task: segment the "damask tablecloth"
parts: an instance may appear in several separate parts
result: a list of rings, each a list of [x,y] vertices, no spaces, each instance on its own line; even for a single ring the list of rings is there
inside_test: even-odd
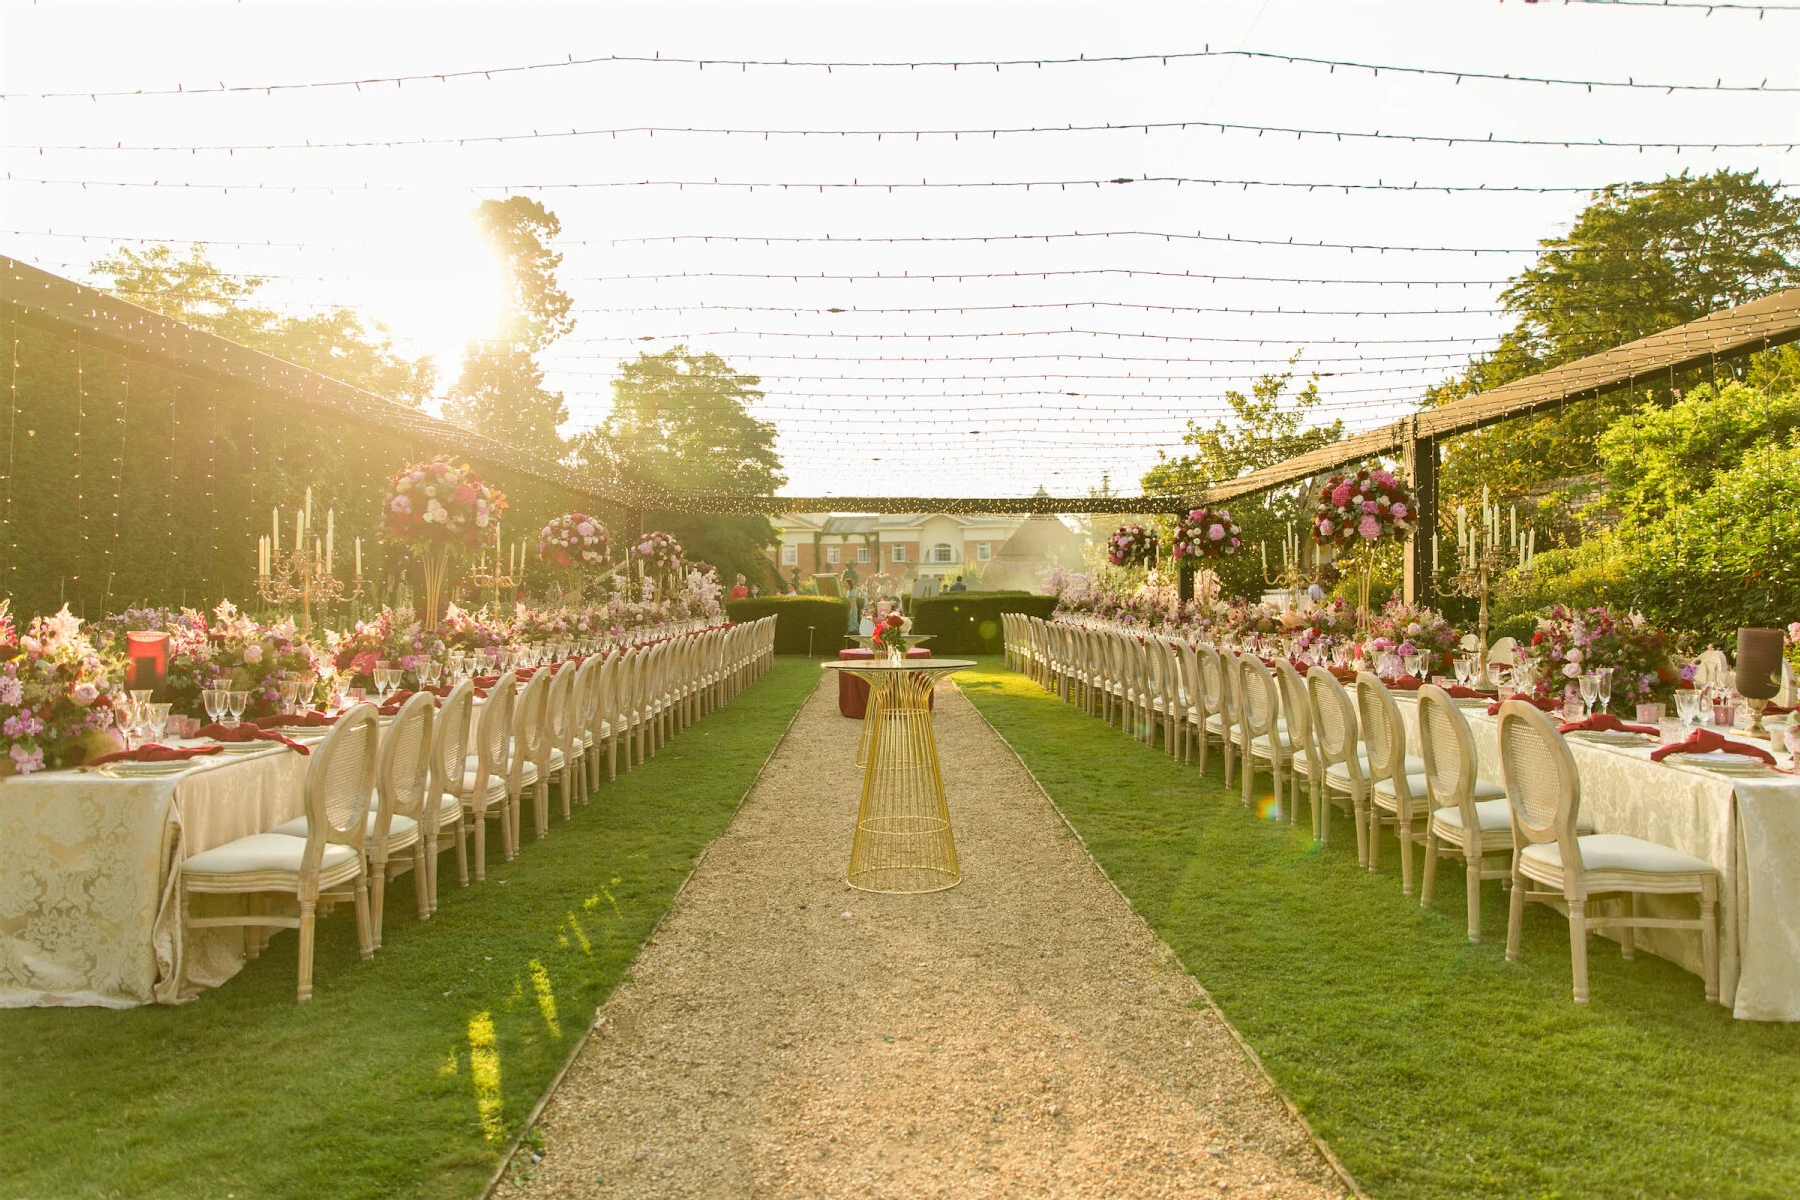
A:
[[[1599,832],[1627,834],[1675,848],[1712,864],[1720,873],[1720,1001],[1741,1020],[1800,1021],[1800,778],[1784,775],[1731,778],[1695,768],[1648,760],[1653,746],[1612,748],[1570,737],[1568,742],[1582,780],[1581,811]],[[1699,934],[1677,930],[1636,930],[1635,943],[1698,974],[1702,968]],[[1480,777],[1501,783],[1496,720],[1478,709],[1465,711],[1475,739]],[[1693,918],[1696,904],[1689,898],[1651,896],[1639,902],[1647,915]],[[1416,703],[1399,703],[1411,754],[1419,753]]]
[[[0,782],[0,1007],[91,1005],[120,1008],[150,1003],[176,1003],[230,978],[244,964],[242,932],[232,928],[183,932],[179,913],[178,868],[187,855],[272,827],[301,813],[307,757],[274,746],[265,751],[210,760],[172,777],[116,778],[70,771],[47,772]],[[208,898],[227,905],[237,898]]]

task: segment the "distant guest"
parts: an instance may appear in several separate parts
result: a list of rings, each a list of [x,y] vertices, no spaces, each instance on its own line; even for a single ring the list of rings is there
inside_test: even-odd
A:
[[[747,585],[746,577],[742,574],[738,574],[734,585],[728,595],[728,600],[741,600],[750,597],[750,591]]]
[[[959,578],[951,583],[946,590],[949,592],[963,592],[967,590],[962,578]]]

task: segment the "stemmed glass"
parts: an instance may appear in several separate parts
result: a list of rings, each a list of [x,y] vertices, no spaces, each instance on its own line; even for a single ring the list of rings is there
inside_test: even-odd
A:
[[[1599,675],[1594,672],[1584,672],[1579,677],[1579,689],[1583,704],[1583,715],[1584,719],[1592,713],[1594,704],[1599,694]]]
[[[202,691],[202,702],[210,721],[215,724],[221,722],[228,712],[229,693],[227,689],[209,688]]]
[[[137,740],[142,731],[142,725],[146,704],[128,695],[115,704],[116,721],[127,751],[136,750],[141,743]]]
[[[1683,689],[1675,692],[1675,705],[1679,722],[1683,726],[1700,723],[1701,701],[1701,692],[1696,689]]]
[[[1603,667],[1596,670],[1597,695],[1599,699],[1602,711],[1608,711],[1612,689],[1614,667]]]
[[[1416,653],[1403,658],[1405,672],[1415,678],[1421,678],[1424,665],[1424,655]]]
[[[247,690],[240,691],[234,690],[229,692],[228,707],[228,717],[225,723],[227,728],[236,728],[241,722],[242,717],[249,704],[251,693]]]
[[[1468,687],[1472,672],[1472,664],[1468,656],[1457,656],[1453,661],[1454,670],[1457,681],[1460,685]]]
[[[145,706],[146,718],[146,736],[149,741],[160,743],[166,735],[168,721],[172,706],[168,703],[151,703]]]

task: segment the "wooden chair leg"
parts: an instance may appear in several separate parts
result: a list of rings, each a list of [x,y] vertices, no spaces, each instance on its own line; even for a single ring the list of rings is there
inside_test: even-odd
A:
[[[455,836],[458,864],[459,886],[467,888],[469,881],[469,869],[466,833],[459,813],[455,828]],[[434,910],[436,905],[434,888]]]
[[[302,1003],[310,1000],[312,991],[313,958],[315,934],[315,902],[302,900],[299,906],[298,985],[297,1000]]]
[[[1520,939],[1525,901],[1526,881],[1515,872],[1512,877],[1510,895],[1507,939],[1505,957],[1509,961],[1517,961],[1520,953]]]
[[[1622,959],[1630,961],[1635,959],[1635,930],[1630,924],[1620,925]],[[1639,914],[1638,907],[1638,894],[1634,892],[1627,892],[1623,899],[1625,914],[1628,920],[1636,919]]]
[[[1471,943],[1479,943],[1481,939],[1481,857],[1477,855],[1473,857],[1466,857],[1466,881],[1468,938]]]
[[[358,940],[361,957],[365,960],[372,958],[376,945],[372,929],[372,918],[368,894],[364,885],[366,881],[358,880],[353,885],[353,897],[358,928]]]
[[[419,920],[424,921],[429,919],[432,909],[431,881],[424,843],[422,841],[413,848],[413,870],[416,898]]]
[[[367,885],[372,897],[368,916],[373,929],[363,942],[370,950],[362,956],[366,958],[375,950],[380,948],[381,942],[387,871],[386,862],[369,863]],[[364,931],[359,926],[359,934]]]
[[[1585,901],[1574,900],[1569,902],[1569,921],[1574,1003],[1586,1005],[1589,1001],[1587,959]]]
[[[1703,964],[1707,1003],[1717,1003],[1719,996],[1718,938],[1716,916],[1716,880],[1709,878],[1704,880],[1700,906]]]
[[[1425,837],[1423,873],[1420,890],[1420,907],[1430,908],[1433,899],[1439,853],[1439,847],[1434,829],[1428,829]]]
[[[1403,896],[1411,895],[1413,891],[1413,844],[1412,825],[1410,820],[1397,820],[1396,829],[1400,848],[1403,889]]]
[[[485,881],[485,867],[486,815],[478,809],[473,812],[473,837],[474,877],[477,882]]]

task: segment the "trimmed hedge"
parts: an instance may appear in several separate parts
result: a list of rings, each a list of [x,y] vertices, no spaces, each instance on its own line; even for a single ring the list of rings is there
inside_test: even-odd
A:
[[[734,622],[750,622],[772,615],[777,617],[774,649],[777,654],[809,654],[809,633],[808,626],[812,626],[810,653],[816,657],[835,658],[837,651],[846,647],[844,636],[850,629],[850,601],[840,598],[796,595],[745,599],[725,602],[726,612]]]
[[[998,654],[1004,649],[1004,630],[1001,613],[1021,612],[1047,619],[1056,608],[1056,598],[1022,591],[1007,592],[964,592],[912,600],[910,614],[913,620],[913,633],[934,635],[927,647],[937,656],[968,654]]]

